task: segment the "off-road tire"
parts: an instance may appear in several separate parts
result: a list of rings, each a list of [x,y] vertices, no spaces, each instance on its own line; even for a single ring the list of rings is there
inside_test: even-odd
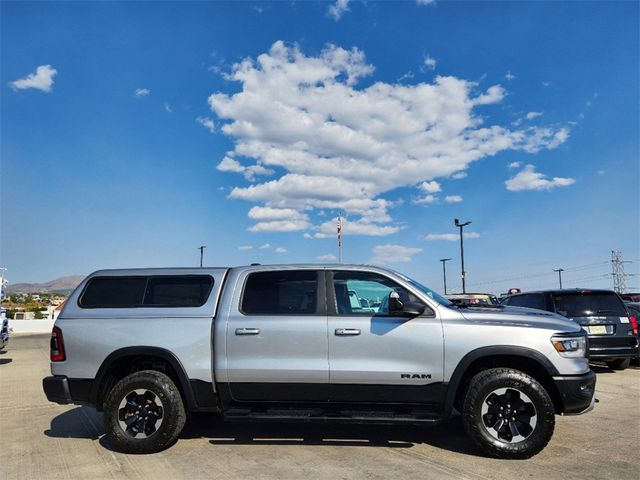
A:
[[[151,370],[144,370],[132,374],[119,381],[107,394],[104,404],[104,421],[107,437],[111,446],[124,453],[142,454],[159,452],[167,448],[177,441],[186,421],[186,414],[183,402],[179,391],[172,380],[163,373]],[[144,438],[136,438],[122,429],[119,420],[119,412],[121,403],[130,392],[141,389],[153,393],[162,402],[162,422],[154,433]]]
[[[630,365],[631,361],[631,359],[627,358],[623,359],[618,359],[606,362],[608,367],[613,370],[620,371],[627,369]]]
[[[494,368],[485,370],[475,375],[470,381],[464,398],[462,407],[463,423],[468,434],[475,443],[479,447],[490,456],[505,459],[524,459],[529,458],[540,452],[549,442],[553,434],[555,423],[555,409],[551,398],[542,385],[532,377],[518,370],[505,368]],[[522,440],[511,443],[492,436],[483,421],[482,409],[485,401],[492,393],[501,389],[514,389],[526,395],[535,408],[536,418],[536,423],[527,437]]]

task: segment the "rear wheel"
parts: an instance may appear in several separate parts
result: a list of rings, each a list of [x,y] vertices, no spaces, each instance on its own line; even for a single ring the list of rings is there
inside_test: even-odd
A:
[[[105,400],[104,421],[108,439],[116,449],[126,453],[152,453],[160,451],[175,443],[186,421],[186,414],[180,393],[171,379],[166,375],[158,371],[144,370],[130,375],[119,381],[108,394]]]
[[[529,375],[514,369],[496,368],[483,371],[475,375],[471,380],[463,402],[463,421],[467,432],[477,445],[491,456],[508,459],[519,459],[528,458],[538,453],[547,445],[554,431],[555,419],[555,410],[552,400],[542,385]]]
[[[618,359],[606,362],[608,367],[613,370],[623,370],[627,369],[630,365],[630,360],[631,359],[628,358],[624,359]]]

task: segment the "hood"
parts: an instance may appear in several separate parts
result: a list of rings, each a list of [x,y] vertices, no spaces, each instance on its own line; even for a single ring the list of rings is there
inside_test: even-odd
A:
[[[578,324],[564,317],[554,313],[540,310],[521,307],[507,306],[494,308],[471,307],[458,309],[465,319],[475,322],[485,324],[537,328],[541,328],[563,332],[578,332],[582,329]]]

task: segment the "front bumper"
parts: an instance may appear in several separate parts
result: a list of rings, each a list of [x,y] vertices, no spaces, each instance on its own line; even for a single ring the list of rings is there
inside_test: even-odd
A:
[[[563,409],[562,414],[566,415],[587,413],[588,411],[592,410],[595,402],[595,394],[596,374],[591,370],[586,374],[573,376],[554,376],[553,378],[556,386],[560,394],[563,405]]]
[[[589,360],[602,360],[624,358],[634,358],[638,357],[638,337],[619,337],[589,336]]]

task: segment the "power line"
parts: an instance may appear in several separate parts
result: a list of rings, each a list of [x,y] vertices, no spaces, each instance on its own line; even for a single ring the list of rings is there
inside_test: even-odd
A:
[[[553,275],[553,272],[543,272],[531,274],[516,276],[500,279],[489,280],[481,282],[476,282],[469,285],[471,286],[487,285],[524,280],[548,276]],[[610,261],[600,261],[602,262],[597,262],[563,269],[564,272],[575,272],[587,270],[607,265]]]

